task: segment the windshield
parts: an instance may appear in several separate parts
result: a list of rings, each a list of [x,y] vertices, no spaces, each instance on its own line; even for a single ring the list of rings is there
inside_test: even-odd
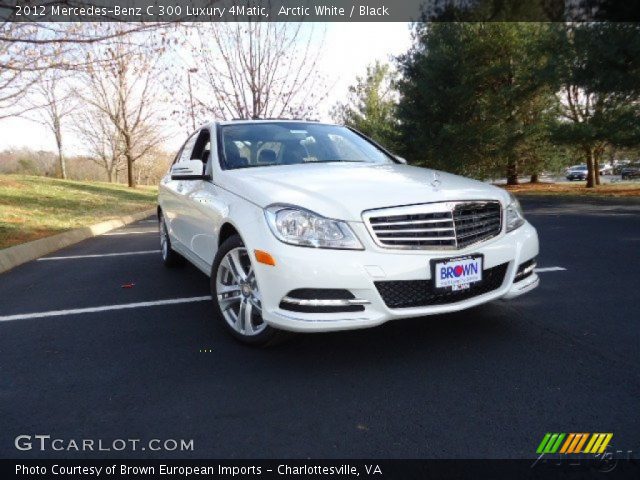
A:
[[[280,122],[259,123],[255,122],[221,126],[221,166],[227,169],[281,165],[329,162],[354,162],[383,164],[394,163],[391,157],[370,142],[348,129],[340,126],[308,123]]]

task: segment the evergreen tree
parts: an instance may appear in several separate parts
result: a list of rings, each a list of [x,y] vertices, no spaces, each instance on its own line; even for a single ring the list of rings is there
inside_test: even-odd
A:
[[[640,145],[640,25],[627,23],[583,23],[556,28],[556,37],[552,54],[557,64],[556,70],[559,87],[558,98],[561,115],[552,127],[553,138],[557,142],[578,147],[588,168],[587,188],[599,185],[599,165],[608,146],[631,147]]]
[[[539,155],[549,147],[549,138],[545,126],[555,106],[552,84],[554,66],[545,47],[551,38],[547,24],[497,23],[452,23],[418,24],[414,32],[414,45],[411,51],[399,59],[403,76],[399,83],[400,98],[398,113],[404,154],[417,163],[439,167],[451,171],[478,176],[506,175],[509,184],[517,184],[519,172],[526,171],[535,175],[546,161]]]
[[[396,93],[393,88],[393,80],[390,65],[377,62],[367,67],[366,77],[357,77],[355,85],[349,87],[349,96],[347,102],[337,104],[332,111],[332,115],[335,121],[356,129],[392,151],[396,151],[398,147],[398,128],[396,118]]]

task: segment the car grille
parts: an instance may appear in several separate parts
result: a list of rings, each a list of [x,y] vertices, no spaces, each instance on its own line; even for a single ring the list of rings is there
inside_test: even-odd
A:
[[[375,285],[387,307],[392,308],[406,308],[448,304],[461,301],[493,291],[501,287],[508,267],[507,262],[483,271],[483,279],[479,282],[473,283],[468,289],[455,291],[451,290],[436,290],[433,281],[427,280],[376,281]]]
[[[444,202],[395,208],[365,212],[364,217],[368,227],[378,245],[388,248],[439,249],[456,250],[495,237],[500,233],[502,225],[502,213],[500,203],[496,201],[478,201],[474,202]]]

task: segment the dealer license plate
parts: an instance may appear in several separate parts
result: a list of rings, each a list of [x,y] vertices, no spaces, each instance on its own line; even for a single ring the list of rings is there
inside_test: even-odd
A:
[[[482,280],[482,256],[471,256],[467,257],[449,259],[435,262],[434,272],[435,288],[446,288],[454,291],[467,289],[474,283]]]

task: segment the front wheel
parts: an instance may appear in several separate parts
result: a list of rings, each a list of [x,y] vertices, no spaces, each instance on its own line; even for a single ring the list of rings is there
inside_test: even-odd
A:
[[[285,333],[268,325],[262,318],[262,299],[253,268],[249,252],[244,245],[239,235],[233,235],[221,245],[214,259],[211,275],[211,289],[216,315],[234,337],[242,343],[257,346],[265,346],[276,343],[286,337]]]

